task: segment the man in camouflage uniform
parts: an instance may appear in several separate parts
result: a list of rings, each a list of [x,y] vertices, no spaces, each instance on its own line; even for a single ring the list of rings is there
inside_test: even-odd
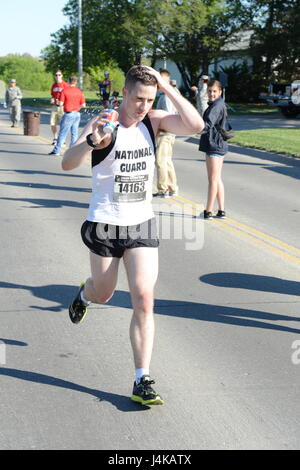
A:
[[[16,86],[16,79],[11,79],[8,89],[6,90],[4,108],[8,107],[9,109],[10,116],[12,123],[12,127],[18,127],[21,117],[21,104],[22,94],[20,88]]]

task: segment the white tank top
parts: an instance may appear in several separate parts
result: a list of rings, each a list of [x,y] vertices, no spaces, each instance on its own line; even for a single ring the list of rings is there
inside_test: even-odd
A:
[[[92,151],[92,193],[87,220],[91,221],[123,226],[140,224],[153,217],[152,200],[152,187],[155,162],[155,145],[153,132],[150,120],[147,115],[146,118],[135,127],[131,128],[126,128],[120,124],[114,132],[111,143],[107,148]]]

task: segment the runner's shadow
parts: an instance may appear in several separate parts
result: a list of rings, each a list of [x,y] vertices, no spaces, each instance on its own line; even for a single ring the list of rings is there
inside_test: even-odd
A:
[[[150,407],[141,405],[132,401],[129,397],[117,394],[101,391],[102,390],[93,389],[68,381],[56,377],[34,372],[8,368],[0,368],[0,375],[11,377],[17,379],[59,388],[71,390],[91,395],[99,402],[109,402],[119,410],[123,412],[130,412],[145,411],[150,409]]]
[[[36,309],[43,311],[58,312],[68,309],[69,301],[74,298],[78,290],[78,287],[72,286],[67,286],[59,284],[57,286],[56,284],[41,286],[32,286],[28,285],[11,283],[7,282],[0,282],[0,288],[7,289],[22,289],[27,291],[31,293],[34,297],[49,301],[57,304],[56,306],[48,307],[43,307],[35,305],[28,306],[31,308]]]
[[[299,334],[300,329],[290,327],[275,323],[278,322],[299,322],[300,318],[292,316],[279,314],[258,310],[219,305],[207,304],[195,302],[163,299],[156,299],[154,309],[155,313],[159,315],[204,321],[214,323],[221,323],[243,327],[261,328]],[[56,302],[58,305],[51,307],[41,307],[36,305],[28,306],[30,308],[48,312],[59,312],[68,309],[68,305],[75,296],[78,290],[78,286],[53,285],[39,286],[31,286],[4,282],[0,282],[0,288],[25,289],[32,293],[35,297],[52,302]],[[89,308],[95,312],[106,309],[110,307],[118,307],[132,309],[130,296],[129,292],[117,290],[110,301],[106,304],[93,305]]]

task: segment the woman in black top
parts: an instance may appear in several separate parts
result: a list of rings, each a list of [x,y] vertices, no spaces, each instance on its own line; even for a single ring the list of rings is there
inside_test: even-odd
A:
[[[226,109],[224,101],[222,97],[222,86],[220,82],[216,80],[211,80],[208,84],[208,89],[209,105],[204,114],[203,119],[205,123],[205,128],[201,136],[199,150],[206,152],[206,162],[208,178],[208,192],[206,209],[204,211],[204,218],[208,219],[212,218],[212,212],[214,205],[215,199],[217,199],[218,207],[217,217],[221,218],[225,218],[224,203],[224,187],[221,175],[224,157],[228,150],[228,145],[217,128],[225,128],[226,120]]]

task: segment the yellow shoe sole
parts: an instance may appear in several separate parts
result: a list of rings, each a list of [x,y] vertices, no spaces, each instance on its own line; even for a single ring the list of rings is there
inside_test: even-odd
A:
[[[164,401],[158,396],[155,398],[151,400],[145,400],[139,396],[135,395],[132,395],[131,398],[132,401],[139,403],[142,405],[163,405],[164,403]]]

